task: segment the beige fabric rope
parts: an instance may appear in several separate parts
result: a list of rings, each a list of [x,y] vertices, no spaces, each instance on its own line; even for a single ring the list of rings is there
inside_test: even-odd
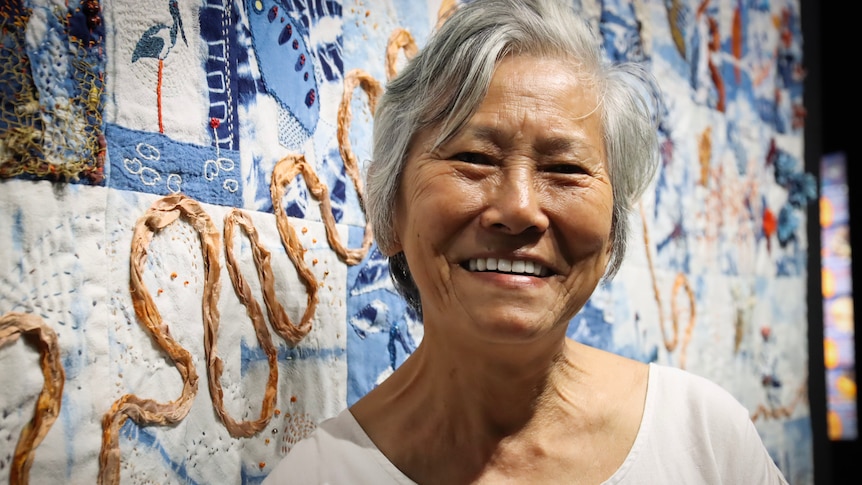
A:
[[[40,317],[30,314],[11,312],[0,317],[0,349],[15,342],[22,336],[32,342],[40,351],[40,362],[44,383],[36,403],[33,417],[22,429],[16,446],[10,471],[10,485],[25,485],[29,483],[29,472],[33,462],[35,451],[47,434],[59,415],[65,379],[65,373],[60,359],[57,334]]]

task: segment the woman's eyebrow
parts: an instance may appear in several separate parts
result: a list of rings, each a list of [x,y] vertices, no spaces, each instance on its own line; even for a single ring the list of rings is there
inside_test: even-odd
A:
[[[575,138],[567,137],[552,137],[542,139],[535,145],[534,150],[543,155],[554,155],[562,153],[567,153],[581,151],[586,148],[588,148],[588,145],[582,141]]]
[[[497,144],[504,139],[503,133],[498,129],[492,126],[482,125],[469,125],[465,133],[473,138],[492,143]]]

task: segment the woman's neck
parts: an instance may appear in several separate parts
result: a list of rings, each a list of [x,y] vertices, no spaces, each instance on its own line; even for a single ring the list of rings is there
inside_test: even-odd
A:
[[[458,407],[458,415],[479,421],[471,424],[503,430],[514,430],[529,421],[557,379],[556,375],[567,368],[565,340],[562,336],[554,341],[533,343],[526,345],[508,344],[476,345],[467,340],[434,341],[435,336],[431,335],[423,342],[405,371],[416,374],[416,378],[411,380],[411,392],[426,399]],[[453,415],[447,410],[446,415]]]
[[[553,342],[517,346],[499,344],[483,346],[463,341],[435,340],[433,333],[425,336],[421,345],[390,377],[350,410],[383,453],[402,469],[419,469],[431,463],[439,463],[444,454],[452,454],[445,462],[459,461],[458,469],[480,469],[510,443],[525,443],[547,441],[547,430],[563,430],[556,421],[581,415],[585,418],[593,411],[586,403],[589,392],[577,392],[578,383],[586,383],[585,370],[578,366],[578,348],[584,347],[561,336]],[[413,443],[422,443],[418,450],[405,446],[405,432]],[[415,464],[415,460],[430,462]]]
[[[518,481],[522,472],[532,480],[544,473],[580,477],[583,483],[599,483],[611,475],[624,460],[636,436],[642,415],[648,372],[646,365],[566,339],[564,323],[525,341],[503,343],[465,331],[458,334],[459,325],[448,322],[446,334],[435,333],[441,326],[428,325],[420,347],[390,376],[350,409],[354,416],[383,454],[413,480],[423,483],[458,483],[499,482],[500,477]]]

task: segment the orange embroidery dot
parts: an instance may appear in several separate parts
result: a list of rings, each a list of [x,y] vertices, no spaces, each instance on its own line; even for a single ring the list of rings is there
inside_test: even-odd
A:
[[[279,416],[281,413],[282,412],[278,409],[274,410],[274,412],[275,416]]]
[[[315,238],[313,238],[312,241],[313,244],[316,244],[317,243],[317,239]]]
[[[261,469],[265,468],[266,464],[265,462],[261,461],[258,465],[260,469]]]
[[[770,237],[777,231],[778,223],[777,219],[773,212],[770,209],[766,208],[763,213],[763,218],[762,225],[764,233],[768,237]]]
[[[170,276],[172,280],[177,278],[177,274],[176,272],[172,272]]]
[[[268,444],[270,443],[270,439],[268,438],[265,439],[265,444],[269,445]]]
[[[312,263],[314,264],[312,265],[317,265],[319,261],[318,260],[316,257],[315,259],[313,259]]]
[[[291,396],[290,401],[293,403],[297,401],[297,397],[295,396]]]
[[[157,290],[157,294],[160,295],[162,294],[164,290],[160,288]]]
[[[308,232],[308,228],[307,227],[303,227],[301,230],[302,234],[306,234]]]
[[[184,281],[184,286],[188,286],[189,285],[189,281]]]

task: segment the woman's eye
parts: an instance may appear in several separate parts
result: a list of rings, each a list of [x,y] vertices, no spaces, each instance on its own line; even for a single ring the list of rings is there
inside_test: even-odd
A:
[[[555,164],[544,167],[544,171],[549,173],[564,174],[583,174],[587,172],[582,166],[575,164]]]
[[[471,164],[480,164],[485,165],[490,163],[488,158],[482,154],[470,152],[462,152],[458,153],[451,157],[452,159]]]

